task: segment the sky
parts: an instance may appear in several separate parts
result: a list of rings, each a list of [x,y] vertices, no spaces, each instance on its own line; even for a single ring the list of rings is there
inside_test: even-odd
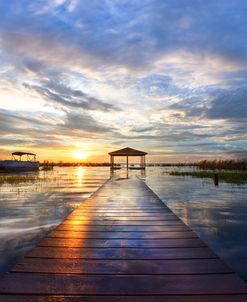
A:
[[[70,161],[81,159],[89,161],[108,161],[108,152],[125,147],[130,147],[148,152],[148,162],[192,162],[204,159],[247,158],[247,0],[60,0],[0,0],[0,158],[7,158],[12,151],[35,151],[41,160]]]

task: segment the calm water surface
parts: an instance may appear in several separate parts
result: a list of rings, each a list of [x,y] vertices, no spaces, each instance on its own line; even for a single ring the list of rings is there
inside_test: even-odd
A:
[[[171,169],[152,168],[147,171],[146,182],[150,187],[165,203],[168,207],[199,235],[200,238],[236,272],[247,282],[247,185],[237,185],[221,183],[216,188],[211,179],[176,176],[171,176],[164,172]]]
[[[62,221],[66,216],[104,183],[109,177],[109,168],[105,167],[90,168],[78,167],[72,168],[57,168],[53,171],[36,173],[33,181],[13,185],[7,184],[0,186],[0,275],[10,268],[26,251],[31,249],[44,235]],[[220,183],[219,187],[214,187],[212,180],[187,177],[170,176],[167,172],[176,168],[155,168],[147,168],[146,175],[139,175],[164,202],[188,225],[221,257],[237,272],[247,281],[247,185],[235,185]],[[119,170],[120,175],[125,177],[125,170]],[[129,174],[139,174],[135,170]]]
[[[14,264],[25,252],[29,250],[48,232],[61,222],[70,212],[82,203],[84,199],[88,197],[102,185],[109,177],[109,168],[99,167],[95,168],[75,167],[67,168],[56,168],[52,171],[44,171],[22,174],[21,176],[30,177],[30,182],[15,184],[11,185],[7,184],[0,186],[0,276]]]

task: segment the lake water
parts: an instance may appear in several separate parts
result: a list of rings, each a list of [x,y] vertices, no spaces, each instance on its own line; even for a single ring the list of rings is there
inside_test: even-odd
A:
[[[52,171],[26,174],[28,179],[23,183],[10,184],[6,183],[0,186],[0,276],[14,265],[18,258],[33,247],[43,236],[62,221],[66,216],[104,183],[110,176],[109,167],[70,167],[68,168],[56,168]],[[136,174],[143,179],[152,190],[163,200],[166,205],[201,237],[204,242],[243,278],[247,281],[247,185],[235,185],[220,183],[219,187],[215,187],[212,180],[187,177],[171,176],[167,173],[171,170],[180,170],[185,168],[176,168],[148,167],[145,174],[137,171],[131,171],[130,174]],[[126,171],[122,170],[116,172],[122,176],[126,177]]]

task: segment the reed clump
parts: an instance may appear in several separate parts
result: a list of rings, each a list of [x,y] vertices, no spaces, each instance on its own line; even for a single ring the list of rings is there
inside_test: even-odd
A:
[[[239,160],[204,160],[197,163],[196,166],[203,170],[243,170],[247,170],[247,159],[243,159]]]
[[[53,169],[55,165],[55,163],[53,162],[45,161],[41,164],[39,165],[41,166],[43,171],[46,171],[53,170]]]

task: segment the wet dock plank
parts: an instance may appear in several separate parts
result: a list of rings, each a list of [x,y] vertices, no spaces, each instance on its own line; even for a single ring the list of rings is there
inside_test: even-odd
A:
[[[230,268],[226,267],[222,261],[218,259],[172,259],[168,260],[150,259],[146,260],[134,259],[125,260],[99,259],[101,260],[93,259],[53,259],[51,262],[51,259],[42,258],[43,259],[24,259],[11,271],[16,272],[51,273],[62,274],[65,272],[71,274],[115,274],[119,275],[126,274],[143,274],[147,275],[160,274],[198,274],[229,273],[233,272]]]
[[[81,295],[53,295],[48,297],[45,295],[2,295],[3,300],[1,301],[8,302],[63,302],[124,302],[172,302],[236,302],[246,302],[247,295],[243,294],[244,295],[193,295],[179,296],[175,295],[171,296],[158,296],[160,295],[152,296],[122,296],[116,295],[106,296],[89,295],[91,296],[86,295],[82,297]]]
[[[147,301],[153,302],[168,301],[180,302],[207,301],[216,302],[227,301],[241,302],[247,300],[247,285],[228,267],[175,215],[162,202],[140,179],[134,177],[130,179],[111,179],[89,198],[62,223],[53,231],[48,234],[33,250],[26,254],[0,282],[0,301],[12,302],[17,301],[54,301],[75,302],[79,301],[90,302],[100,301],[119,302],[130,301],[134,302]]]
[[[112,259],[116,260],[121,259],[150,259],[148,260],[157,259],[208,259],[217,258],[217,256],[210,251],[207,247],[199,248],[135,248],[102,248],[98,249],[94,248],[72,248],[50,247],[37,247],[27,254],[28,259],[31,258],[39,258],[62,259]]]

